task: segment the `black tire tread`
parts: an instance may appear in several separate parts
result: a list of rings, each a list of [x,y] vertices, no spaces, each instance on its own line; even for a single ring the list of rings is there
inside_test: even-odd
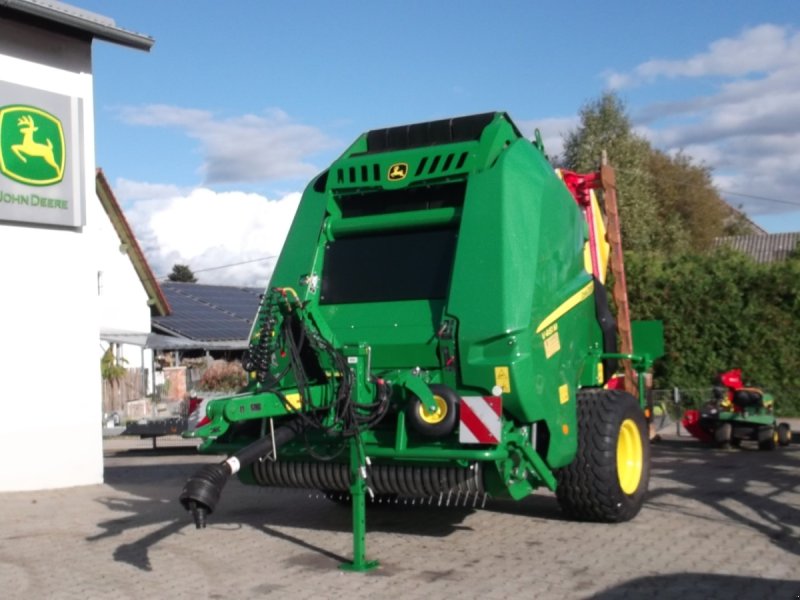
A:
[[[714,432],[714,438],[718,447],[727,449],[731,447],[732,443],[732,432],[733,430],[731,422],[719,422]]]
[[[431,384],[429,387],[434,395],[440,396],[447,403],[447,413],[443,421],[432,425],[421,421],[418,415],[418,411],[422,403],[420,399],[415,397],[412,399],[407,408],[406,419],[411,430],[426,438],[439,439],[449,436],[454,430],[458,422],[458,409],[460,398],[454,391],[445,385],[437,384]]]
[[[778,425],[778,436],[779,438],[778,442],[780,446],[786,446],[790,445],[792,438],[791,426],[787,423],[783,422]]]
[[[775,432],[775,428],[770,426],[770,427],[761,429],[758,433],[758,448],[761,450],[770,451],[775,450],[777,445],[774,434]]]
[[[646,432],[647,428],[646,421],[637,401],[628,393],[616,390],[591,389],[580,391],[577,395],[578,423],[578,447],[576,456],[571,464],[556,471],[557,482],[556,495],[563,512],[567,517],[577,520],[614,523],[630,520],[640,511],[648,487],[650,467],[650,446]],[[616,449],[620,425],[629,417],[636,422],[642,439],[643,471],[638,489],[631,495],[626,495],[619,485],[616,462]]]

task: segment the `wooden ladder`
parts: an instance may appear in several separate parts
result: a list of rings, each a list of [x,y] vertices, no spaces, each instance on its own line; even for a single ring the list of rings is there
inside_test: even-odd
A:
[[[608,164],[604,151],[600,172],[600,176],[607,219],[606,229],[607,237],[610,247],[610,264],[614,279],[612,294],[617,309],[616,322],[620,354],[633,354],[633,348],[630,313],[627,290],[618,206],[615,170]],[[636,375],[629,360],[622,360],[625,376],[625,390],[638,398],[638,388]]]

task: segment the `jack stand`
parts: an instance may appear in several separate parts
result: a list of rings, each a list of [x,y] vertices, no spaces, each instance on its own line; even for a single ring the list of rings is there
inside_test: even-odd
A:
[[[353,561],[349,563],[342,563],[339,568],[346,571],[363,572],[371,570],[379,566],[379,562],[375,560],[371,561],[366,560],[365,538],[366,534],[366,459],[358,434],[350,439],[350,462],[352,481],[350,492],[352,504],[353,538]]]

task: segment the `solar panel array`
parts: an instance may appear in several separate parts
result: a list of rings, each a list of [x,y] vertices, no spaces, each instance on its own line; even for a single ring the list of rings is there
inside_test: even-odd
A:
[[[230,341],[247,339],[260,302],[261,288],[252,288],[173,282],[165,282],[160,284],[172,310],[171,315],[153,317],[151,322],[159,328],[187,338],[199,341]]]

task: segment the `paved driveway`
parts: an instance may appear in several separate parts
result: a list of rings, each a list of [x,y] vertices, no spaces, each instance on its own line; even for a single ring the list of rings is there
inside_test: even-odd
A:
[[[765,453],[749,446],[733,451],[712,450],[683,437],[668,435],[655,445],[650,499],[635,521],[620,525],[584,524],[562,521],[553,495],[543,492],[520,502],[490,500],[484,509],[407,505],[368,507],[367,556],[381,561],[381,568],[365,574],[341,572],[337,565],[352,556],[350,510],[307,492],[248,488],[232,480],[206,530],[196,530],[176,500],[185,479],[210,457],[199,457],[187,449],[127,450],[118,439],[106,452],[106,484],[65,490],[0,494],[0,595],[4,598],[278,598],[419,599],[569,598],[800,599],[800,444]]]

